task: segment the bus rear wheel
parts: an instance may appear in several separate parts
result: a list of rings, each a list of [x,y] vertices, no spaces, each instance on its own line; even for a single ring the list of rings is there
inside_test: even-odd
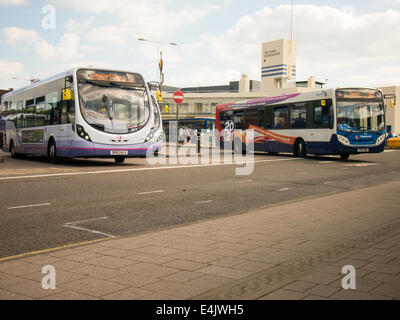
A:
[[[348,153],[341,153],[340,156],[341,160],[348,160],[350,156],[350,154]]]
[[[12,140],[10,143],[10,152],[11,156],[13,159],[17,159],[18,157],[18,156],[15,152],[14,142]]]
[[[114,159],[116,163],[124,163],[126,158],[124,157],[115,157]]]
[[[246,146],[242,143],[241,139],[235,139],[234,148],[234,153],[236,154],[240,154],[245,155],[246,153]]]
[[[300,139],[298,140],[297,140],[294,146],[294,156],[296,157],[305,158],[306,156],[306,146],[304,140]]]

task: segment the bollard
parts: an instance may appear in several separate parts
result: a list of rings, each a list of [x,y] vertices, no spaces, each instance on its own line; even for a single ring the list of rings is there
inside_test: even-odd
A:
[[[197,138],[197,153],[200,154],[201,152],[201,135],[198,131]]]

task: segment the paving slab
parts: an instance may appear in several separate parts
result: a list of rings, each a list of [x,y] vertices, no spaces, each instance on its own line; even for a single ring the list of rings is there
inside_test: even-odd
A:
[[[213,300],[302,299],[400,299],[400,219],[398,215],[400,182],[396,182],[334,194],[280,204],[243,213],[147,233],[35,254],[13,259],[0,261],[0,299],[58,299],[62,300],[101,299],[159,299],[163,300],[196,299]],[[345,290],[341,287],[342,269],[346,265],[353,265],[356,270],[357,290]],[[45,275],[40,272],[45,264],[56,267],[57,290],[43,290],[41,281]],[[372,194],[380,194],[379,205]],[[362,212],[343,208],[363,208]]]

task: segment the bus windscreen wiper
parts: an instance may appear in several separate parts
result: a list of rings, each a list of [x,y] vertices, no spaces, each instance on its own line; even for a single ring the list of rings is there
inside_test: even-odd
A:
[[[110,86],[117,87],[122,89],[126,89],[131,90],[140,91],[144,90],[144,87],[140,87],[130,86],[123,85],[123,83],[120,83],[111,81],[109,82]]]

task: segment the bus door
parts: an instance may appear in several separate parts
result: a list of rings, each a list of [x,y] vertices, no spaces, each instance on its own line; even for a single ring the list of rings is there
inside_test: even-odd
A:
[[[227,142],[232,143],[233,136],[235,128],[234,115],[232,110],[228,110],[226,111],[222,111],[220,114],[220,123],[222,130],[222,132],[220,132],[220,137],[221,147],[224,145],[221,143]]]
[[[75,129],[75,104],[74,100],[62,100],[59,104],[58,110],[59,112],[59,123],[55,126],[55,130],[54,134],[59,142],[59,145],[66,146],[70,147],[72,142],[71,140]]]
[[[254,132],[254,136],[256,140],[254,146],[254,151],[266,151],[266,143],[265,139],[259,134],[260,133]],[[266,110],[264,109],[258,109],[258,113],[257,126],[262,129],[266,128],[265,127]]]

